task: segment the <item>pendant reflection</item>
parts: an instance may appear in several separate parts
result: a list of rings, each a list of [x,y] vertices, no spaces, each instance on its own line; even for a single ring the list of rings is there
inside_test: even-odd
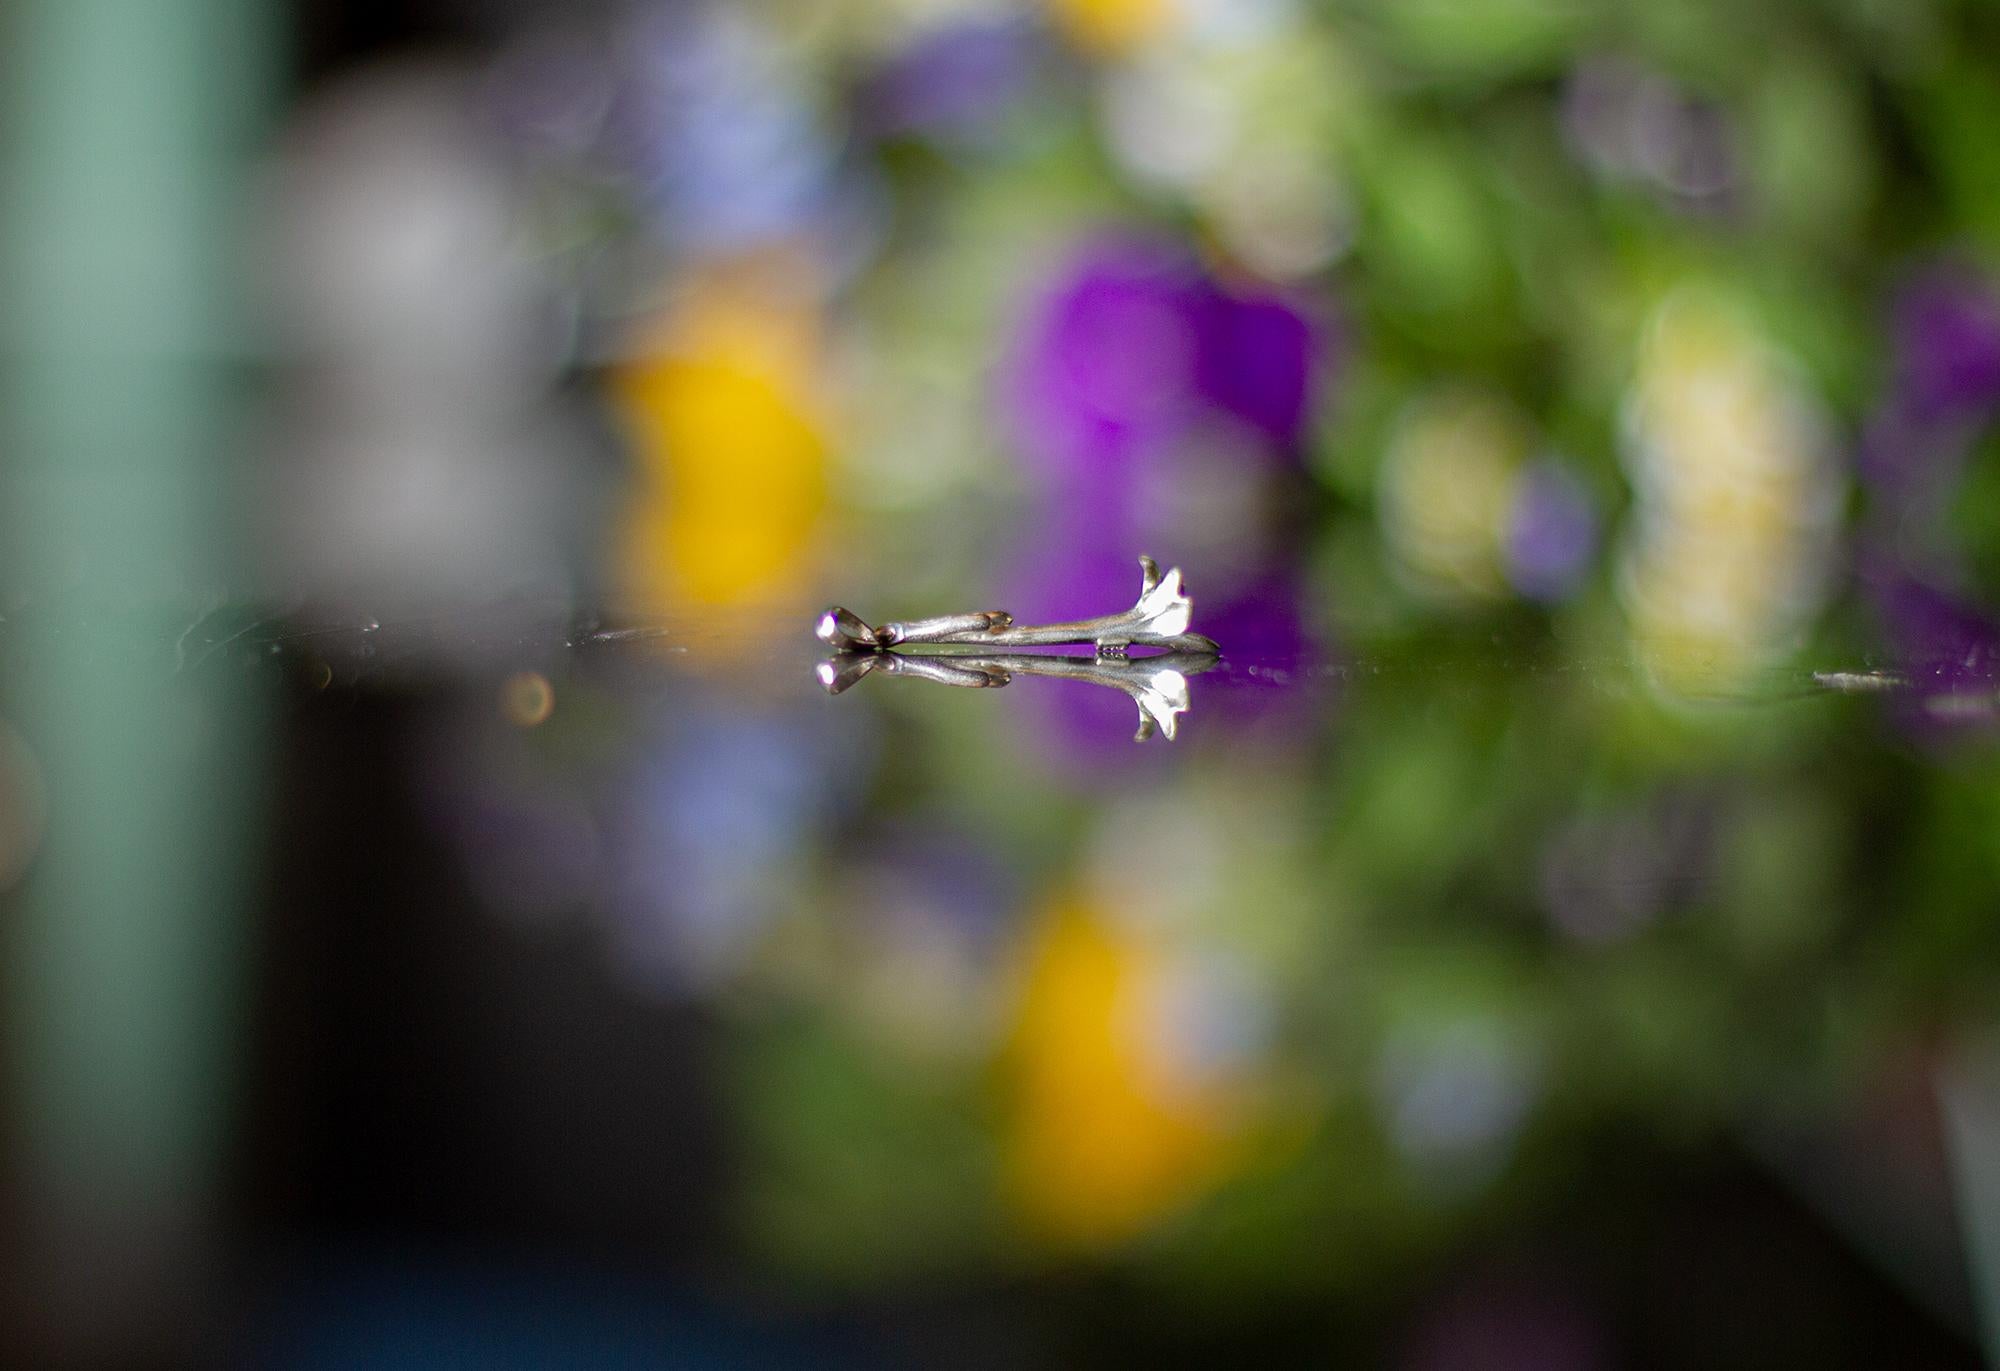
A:
[[[1179,717],[1191,708],[1189,677],[1217,667],[1219,659],[1210,653],[1172,652],[1145,657],[1040,655],[1028,653],[917,656],[883,651],[841,652],[818,663],[815,678],[830,695],[838,695],[871,673],[911,677],[963,688],[995,688],[1007,686],[1017,675],[1081,681],[1121,690],[1136,703],[1140,717],[1133,741],[1142,743],[1157,734],[1170,741],[1176,737]]]

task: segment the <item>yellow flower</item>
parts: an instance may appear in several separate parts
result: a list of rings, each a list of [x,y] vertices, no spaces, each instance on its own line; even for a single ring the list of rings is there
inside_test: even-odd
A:
[[[628,587],[646,602],[737,609],[777,603],[793,588],[810,556],[826,502],[827,424],[819,393],[820,348],[817,313],[810,298],[770,272],[739,269],[692,281],[617,376],[614,394],[636,440],[641,482],[624,528],[624,567]]]
[[[1237,1150],[1245,1092],[1231,1082],[1195,1079],[1177,1070],[1160,1023],[1147,1013],[1168,973],[1166,951],[1139,932],[1071,899],[1051,908],[1031,941],[1028,968],[1010,1060],[1014,1107],[1007,1139],[1008,1181],[1020,1211],[1037,1234],[1060,1246],[1098,1250],[1124,1241],[1203,1192],[1224,1173]]]
[[[1047,0],[1055,21],[1077,46],[1089,52],[1102,55],[1118,55],[1129,51],[1166,28],[1174,16],[1174,0]]]
[[[1627,461],[1634,478],[1637,514],[1626,548],[1621,586],[1637,656],[1660,684],[1681,695],[1733,689],[1755,668],[1789,651],[1823,597],[1841,489],[1821,408],[1792,365],[1728,300],[1691,287],[1668,296],[1651,321],[1627,405]]]

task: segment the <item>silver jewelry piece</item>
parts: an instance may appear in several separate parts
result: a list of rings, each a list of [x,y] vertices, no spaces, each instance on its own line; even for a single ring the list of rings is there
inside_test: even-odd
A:
[[[1132,645],[1160,647],[1179,654],[1217,656],[1221,649],[1212,639],[1187,631],[1193,606],[1182,588],[1182,573],[1177,567],[1163,574],[1153,558],[1141,555],[1142,584],[1139,599],[1131,609],[1097,618],[1039,626],[1019,626],[1005,611],[983,611],[908,621],[894,621],[872,627],[845,608],[831,607],[818,618],[815,635],[826,645],[842,652],[878,652],[886,649],[919,645],[1005,647],[1094,644],[1101,655],[1116,656]]]
[[[871,673],[912,677],[946,685],[969,688],[1003,688],[1017,676],[1035,676],[1084,681],[1122,690],[1139,708],[1139,724],[1133,740],[1143,742],[1158,733],[1170,741],[1176,737],[1179,716],[1192,707],[1187,677],[1215,668],[1219,661],[1213,652],[1172,652],[1144,658],[1043,655],[1025,653],[911,655],[873,650],[841,653],[818,664],[816,677],[829,694],[838,695]]]

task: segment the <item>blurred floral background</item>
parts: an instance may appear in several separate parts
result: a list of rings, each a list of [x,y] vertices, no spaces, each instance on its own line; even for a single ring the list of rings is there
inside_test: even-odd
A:
[[[0,694],[0,896],[8,953],[8,1342],[33,1360],[272,1365],[1077,1365],[1234,1357],[1408,1367],[1961,1366],[2000,1346],[2000,179],[2000,10],[1976,0],[829,0],[408,3],[11,0],[5,18],[5,692]],[[880,618],[992,605],[1029,622],[1124,608],[1141,552],[1183,569],[1224,664],[1198,679],[1178,740],[1138,744],[1118,692],[1022,679],[999,695],[876,682],[833,702],[812,686],[807,625],[829,600]]]

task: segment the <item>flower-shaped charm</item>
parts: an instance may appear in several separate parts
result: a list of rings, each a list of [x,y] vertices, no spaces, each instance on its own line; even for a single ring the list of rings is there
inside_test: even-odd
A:
[[[1102,617],[1038,626],[1018,626],[1005,611],[983,611],[912,621],[893,621],[873,628],[848,611],[836,606],[824,612],[815,630],[822,643],[842,651],[872,651],[914,645],[962,645],[984,647],[1046,646],[1089,643],[1106,655],[1118,655],[1131,645],[1150,646],[1185,654],[1219,655],[1220,648],[1212,639],[1188,631],[1194,605],[1182,587],[1182,574],[1178,567],[1163,573],[1152,557],[1141,555],[1142,584],[1139,599],[1131,609]]]

